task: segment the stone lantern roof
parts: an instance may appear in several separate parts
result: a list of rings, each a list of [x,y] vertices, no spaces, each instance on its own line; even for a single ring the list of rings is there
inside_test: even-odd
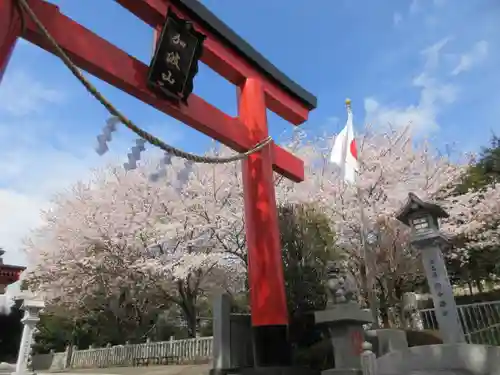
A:
[[[397,219],[407,225],[410,225],[409,221],[409,217],[413,214],[418,212],[428,214],[436,219],[441,218],[448,218],[449,214],[440,206],[429,202],[425,202],[421,200],[418,196],[410,192],[406,203],[397,214]]]

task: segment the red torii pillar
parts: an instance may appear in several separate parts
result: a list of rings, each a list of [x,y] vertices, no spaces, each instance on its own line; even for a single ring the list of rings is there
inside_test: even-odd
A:
[[[237,35],[197,0],[114,0],[156,30],[161,29],[168,11],[193,22],[196,30],[207,36],[201,60],[238,88],[239,104],[238,118],[230,117],[194,94],[190,96],[187,105],[172,103],[156,95],[147,86],[147,66],[61,13],[57,6],[42,0],[27,0],[30,6],[48,30],[77,66],[163,112],[183,122],[239,152],[246,151],[268,136],[266,107],[296,126],[307,120],[309,112],[316,107],[316,98],[287,77]],[[250,300],[257,364],[263,366],[286,365],[289,359],[285,349],[288,320],[272,169],[298,183],[304,179],[304,167],[302,161],[275,144],[271,144],[244,160],[243,167],[246,230],[249,264]],[[0,0],[0,80],[4,73],[17,39],[21,37],[52,53],[52,49],[45,38],[26,14],[24,30],[15,0]]]

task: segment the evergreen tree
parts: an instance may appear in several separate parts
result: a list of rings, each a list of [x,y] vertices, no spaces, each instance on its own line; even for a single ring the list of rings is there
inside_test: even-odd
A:
[[[459,263],[449,260],[448,264],[451,272],[457,281],[467,284],[470,292],[473,293],[473,286],[477,287],[480,293],[482,290],[482,281],[495,279],[500,276],[500,245],[484,248],[470,249],[466,268]],[[500,137],[493,134],[491,138],[489,146],[483,148],[475,164],[470,167],[462,180],[462,183],[457,186],[456,191],[457,194],[465,194],[470,190],[479,191],[492,184],[500,182]]]
[[[16,363],[22,331],[22,326],[21,319],[23,315],[23,311],[19,309],[18,303],[11,308],[10,314],[0,314],[0,362]]]
[[[490,146],[483,148],[476,163],[472,166],[469,169],[461,184],[457,188],[457,193],[466,193],[469,189],[478,190],[496,182],[500,182],[500,137],[493,135],[490,141]]]
[[[279,207],[279,218],[286,291],[289,311],[292,316],[307,312],[324,309],[326,304],[326,296],[323,283],[325,262],[336,256],[335,249],[335,236],[329,224],[328,218],[310,206],[286,204]]]

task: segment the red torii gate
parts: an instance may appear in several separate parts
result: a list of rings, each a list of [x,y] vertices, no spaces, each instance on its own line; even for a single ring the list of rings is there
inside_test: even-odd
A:
[[[186,105],[165,100],[147,87],[148,66],[61,13],[58,7],[43,0],[27,0],[28,4],[60,46],[78,67],[105,81],[239,152],[247,151],[268,136],[266,107],[297,126],[307,120],[309,112],[316,107],[316,98],[287,77],[229,28],[197,0],[114,0],[156,30],[160,31],[168,11],[194,23],[195,29],[206,36],[201,60],[237,87],[238,101],[238,118],[229,116],[194,94],[190,96]],[[273,143],[249,156],[243,163],[244,197],[252,321],[256,343],[256,355],[261,365],[285,365],[287,355],[280,349],[286,339],[288,320],[272,169],[297,183],[304,179],[304,166],[301,160]],[[3,76],[17,39],[21,37],[52,53],[53,49],[44,36],[28,16],[20,17],[18,0],[0,0],[0,81]],[[258,343],[266,342],[265,348]]]

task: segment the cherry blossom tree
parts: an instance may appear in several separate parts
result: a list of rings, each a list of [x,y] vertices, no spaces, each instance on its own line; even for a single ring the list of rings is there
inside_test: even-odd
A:
[[[44,213],[45,224],[32,233],[25,245],[32,263],[29,279],[32,285],[76,316],[108,307],[110,313],[123,314],[122,320],[141,322],[149,320],[170,303],[178,305],[193,335],[195,331],[198,299],[218,289],[240,292],[246,275],[246,256],[241,171],[239,163],[220,165],[192,164],[188,174],[183,160],[174,159],[167,169],[167,175],[155,184],[148,179],[155,164],[147,163],[133,171],[125,172],[120,168],[108,168],[97,173],[91,183],[78,183],[71,191],[56,198],[52,209]],[[423,279],[417,255],[408,245],[408,230],[394,218],[410,191],[425,200],[435,200],[449,210],[451,217],[443,226],[464,254],[470,244],[490,244],[498,239],[496,221],[499,216],[499,185],[492,185],[481,192],[468,192],[457,196],[452,190],[468,166],[468,159],[458,162],[437,153],[430,144],[424,141],[417,142],[408,127],[377,132],[367,128],[359,141],[360,171],[357,186],[343,184],[337,168],[328,162],[333,134],[317,138],[299,137],[293,139],[287,146],[305,160],[306,180],[298,185],[276,176],[276,193],[279,204],[311,204],[327,218],[336,235],[338,245],[343,248],[354,270],[364,276],[367,270],[371,270],[380,299],[386,306],[394,306],[405,292]],[[379,233],[379,240],[372,250],[374,256],[368,265],[360,241],[360,203],[364,208],[366,225]],[[361,276],[361,288],[366,291],[368,281]],[[224,154],[226,150],[211,150],[212,155]]]
[[[226,166],[212,166],[196,165],[191,174],[186,172],[184,187],[179,185],[179,175],[186,169],[183,162],[175,160],[163,180],[153,184],[148,180],[152,167],[147,165],[130,172],[111,167],[97,173],[90,183],[79,183],[67,194],[58,196],[54,201],[52,209],[44,213],[45,224],[34,232],[25,243],[31,262],[29,279],[32,286],[42,291],[61,308],[81,316],[108,306],[108,310],[119,318],[121,313],[126,314],[120,322],[135,321],[139,324],[150,320],[171,303],[178,305],[186,321],[191,335],[195,333],[197,300],[206,293],[218,289],[238,288],[239,277],[242,273],[238,258],[225,253],[214,237],[216,227],[221,234],[231,224],[230,211],[224,208],[241,193],[224,176]]]
[[[333,136],[328,136],[306,142],[298,148],[299,154],[305,161],[307,167],[305,183],[293,184],[283,181],[279,189],[281,198],[289,202],[313,202],[321,207],[329,217],[338,236],[339,244],[343,246],[355,270],[360,270],[360,288],[367,290],[366,270],[373,272],[373,277],[381,305],[396,306],[403,292],[411,290],[422,281],[421,265],[408,242],[408,230],[395,219],[395,215],[406,200],[409,192],[413,192],[423,199],[436,201],[444,206],[450,213],[450,219],[443,223],[443,228],[451,237],[462,251],[470,245],[479,241],[488,244],[497,241],[495,221],[500,217],[498,206],[499,199],[493,199],[500,191],[498,185],[493,185],[481,193],[469,192],[460,196],[454,196],[451,192],[469,166],[467,154],[456,158],[458,162],[436,152],[429,142],[416,140],[412,135],[411,128],[388,129],[384,132],[374,132],[368,127],[358,141],[360,168],[356,186],[343,183],[337,167],[328,162]],[[368,265],[361,245],[360,204],[364,209],[365,222],[368,229],[379,233],[378,241],[371,249],[373,256]],[[383,315],[387,323],[388,317]]]

